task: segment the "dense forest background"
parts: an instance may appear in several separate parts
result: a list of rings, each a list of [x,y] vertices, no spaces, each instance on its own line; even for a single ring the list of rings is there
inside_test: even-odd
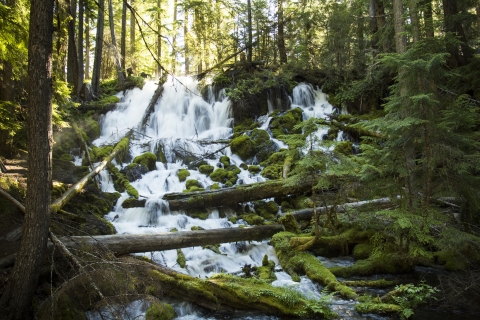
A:
[[[361,187],[364,198],[402,195],[401,206],[384,214],[396,221],[388,232],[395,241],[395,251],[387,246],[385,238],[377,237],[375,244],[379,250],[414,263],[424,259],[448,261],[452,270],[477,270],[480,259],[480,171],[480,4],[473,0],[292,0],[213,1],[193,0],[120,1],[58,0],[48,2],[32,23],[37,3],[23,0],[0,0],[0,157],[11,158],[32,149],[34,118],[35,97],[51,106],[54,132],[59,132],[95,108],[107,108],[118,101],[115,92],[142,85],[145,77],[165,82],[166,77],[194,76],[205,85],[212,84],[217,91],[224,88],[232,103],[236,123],[244,123],[268,112],[266,95],[276,94],[277,108],[285,110],[293,87],[302,81],[321,87],[329,96],[329,102],[338,109],[337,126],[351,135],[360,148],[340,152],[341,168],[314,153],[308,153],[292,172],[290,183],[295,184],[306,176],[314,176],[326,166],[331,168],[329,178],[319,177],[312,187],[313,192],[338,184]],[[46,87],[52,89],[51,93],[40,90],[44,84],[28,62],[44,53],[31,40],[43,32],[42,43],[50,49],[51,69]],[[456,205],[460,227],[443,227],[432,202],[439,200]],[[326,123],[310,122],[296,128],[305,143],[313,128]],[[52,140],[46,133],[45,140],[34,140],[46,148]],[[302,143],[283,138],[294,149]],[[28,301],[33,292],[31,287],[22,299]],[[432,246],[444,255],[434,257]],[[45,195],[45,208],[48,212],[49,195]],[[3,306],[10,296],[4,295],[2,299]],[[40,190],[30,189],[31,197]],[[48,26],[43,30],[39,21]]]

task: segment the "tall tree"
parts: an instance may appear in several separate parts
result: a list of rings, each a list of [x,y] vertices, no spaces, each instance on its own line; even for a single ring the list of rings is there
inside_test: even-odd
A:
[[[75,0],[71,0],[68,9],[68,14],[70,15],[70,19],[68,23],[68,40],[67,63],[67,81],[73,88],[73,92],[76,92],[78,87],[79,68],[75,38],[76,15],[77,1]]]
[[[283,1],[284,0],[278,0],[277,20],[278,26],[278,34],[277,38],[278,44],[278,48],[280,59],[280,63],[282,64],[287,63],[287,57],[285,45],[284,23]]]
[[[124,73],[126,69],[125,65],[126,61],[126,18],[127,6],[126,1],[123,1],[122,9],[121,30],[121,43],[120,47],[121,47],[120,53],[121,57],[121,62],[122,72]]]
[[[90,79],[90,9],[88,6],[88,1],[84,1],[86,14],[85,17],[85,68],[84,70],[86,79]]]
[[[189,53],[190,55],[189,48],[189,14],[188,10],[185,6],[184,9],[184,24],[183,22],[184,28],[184,46],[185,66],[185,75],[187,75],[191,72],[189,68],[190,64]]]
[[[135,51],[135,22],[136,24],[135,16],[133,10],[132,10],[130,14],[130,49],[131,67],[134,73],[136,73]],[[133,7],[134,0],[132,0],[131,3],[132,9]]]
[[[158,61],[161,61],[162,51],[162,0],[157,0],[157,57]],[[160,65],[158,63],[157,66],[157,75],[159,78],[163,76],[163,71]]]
[[[84,58],[83,51],[84,47],[83,43],[84,25],[84,0],[79,0],[79,9],[78,38],[78,42],[77,46],[78,52],[78,76],[77,97],[80,97],[80,92],[83,84],[84,78]]]
[[[176,65],[177,51],[176,47],[177,41],[176,43],[177,37],[177,26],[178,20],[177,22],[178,4],[178,0],[174,0],[173,5],[173,24],[172,33],[173,31],[172,38],[172,43],[171,66],[172,74],[175,74],[176,70]]]
[[[28,69],[28,177],[28,183],[26,201],[26,212],[23,227],[21,247],[17,255],[15,265],[0,301],[1,316],[9,319],[24,319],[33,318],[31,313],[33,293],[39,278],[41,266],[46,252],[50,214],[51,169],[52,127],[52,45],[54,0],[31,0],[30,19]]]
[[[248,36],[247,45],[247,62],[252,63],[253,48],[252,37],[252,32],[253,34],[252,27],[252,15],[251,0],[247,0],[247,14],[248,18],[247,27]]]
[[[96,43],[93,70],[91,86],[92,86],[92,93],[97,96],[100,92],[100,81],[102,62],[103,43],[104,23],[104,0],[98,0],[98,11],[97,26],[97,30],[95,42]]]
[[[108,0],[109,20],[110,29],[112,45],[114,55],[114,59],[117,73],[118,84],[119,86],[123,86],[125,82],[125,77],[124,72],[122,68],[122,61],[121,63],[122,58],[120,55],[117,44],[115,34],[114,22],[113,7],[112,0]]]

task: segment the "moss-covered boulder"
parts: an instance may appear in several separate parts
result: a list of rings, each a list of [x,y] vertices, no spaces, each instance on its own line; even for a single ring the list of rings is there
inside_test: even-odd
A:
[[[353,255],[356,260],[367,259],[371,254],[373,250],[373,245],[369,243],[360,243],[356,245],[355,246],[353,250]]]
[[[152,171],[156,169],[156,164],[157,158],[154,154],[150,152],[145,153],[134,158],[135,159],[131,162],[133,163],[140,164],[146,167],[150,171]]]
[[[185,268],[186,264],[186,259],[184,254],[183,253],[181,249],[177,249],[177,257],[176,261],[181,268]]]
[[[263,259],[262,260],[262,266],[255,266],[252,268],[255,276],[260,279],[270,283],[276,280],[277,278],[274,272],[275,265],[274,261],[268,259],[268,255],[264,255]]]
[[[210,174],[210,178],[214,181],[226,184],[226,185],[231,187],[232,186],[236,183],[238,179],[238,174],[237,176],[236,170],[229,171],[229,170],[221,168],[217,168],[214,172]]]
[[[109,163],[107,166],[107,168],[114,178],[114,186],[117,191],[122,192],[126,191],[129,195],[137,199],[139,195],[137,190],[130,184],[130,182],[113,164]]]
[[[168,304],[160,302],[155,302],[150,305],[145,315],[145,319],[148,320],[171,320],[175,318],[175,312],[172,306]]]
[[[78,123],[81,129],[85,134],[85,135],[89,138],[84,140],[86,141],[92,141],[96,139],[100,136],[100,128],[99,123],[90,117],[87,117]]]
[[[213,166],[206,164],[207,165],[202,165],[198,167],[199,172],[206,175],[210,175],[214,170],[215,168]]]
[[[254,209],[257,214],[264,218],[269,220],[273,220],[279,208],[277,204],[273,201],[256,201],[254,205]]]
[[[254,213],[247,213],[249,214],[244,214],[239,217],[241,218],[250,225],[262,225],[264,221],[264,218]]]
[[[251,173],[255,174],[261,171],[261,168],[259,166],[255,165],[250,165],[252,166],[248,166],[248,171]]]
[[[275,116],[270,125],[271,130],[274,136],[277,138],[282,135],[290,134],[295,133],[301,133],[300,130],[294,130],[294,126],[298,124],[302,121],[303,117],[303,111],[299,108],[295,108],[277,116]]]
[[[230,158],[227,156],[221,156],[220,159],[220,163],[222,163],[225,169],[226,168],[230,166]]]
[[[262,177],[269,179],[275,180],[276,179],[281,179],[283,176],[283,165],[277,164],[273,164],[275,165],[271,165],[264,168],[261,172]]]
[[[176,174],[180,182],[182,182],[186,181],[187,177],[190,176],[190,172],[186,169],[179,169]]]
[[[210,190],[216,190],[220,189],[220,185],[219,187],[218,183],[215,183],[210,186]]]
[[[202,186],[198,181],[199,180],[192,179],[188,179],[190,180],[186,180],[186,191],[188,192],[203,191],[205,190]]]
[[[243,135],[233,139],[230,146],[231,147],[231,151],[239,156],[242,160],[246,161],[247,159],[252,158],[255,154],[255,145],[248,135]]]

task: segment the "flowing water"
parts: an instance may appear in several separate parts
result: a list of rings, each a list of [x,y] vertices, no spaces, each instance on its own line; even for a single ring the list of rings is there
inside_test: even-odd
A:
[[[187,168],[181,158],[187,155],[194,155],[198,157],[215,152],[226,145],[215,141],[227,140],[232,134],[233,119],[230,101],[222,92],[216,97],[210,89],[206,101],[202,97],[193,80],[185,78],[181,80],[185,87],[171,79],[165,84],[162,98],[158,101],[145,129],[141,130],[137,126],[143,117],[157,84],[147,82],[142,90],[137,88],[118,95],[121,100],[116,109],[107,113],[101,120],[101,136],[93,143],[98,146],[115,143],[130,129],[135,129],[135,137],[131,142],[130,152],[133,158],[148,151],[155,153],[161,147],[167,159],[167,164],[156,162],[156,170],[147,173],[131,184],[139,191],[140,197],[147,199],[145,208],[123,209],[121,203],[129,196],[124,192],[112,212],[106,216],[113,224],[119,234],[125,233],[138,234],[168,232],[173,229],[182,230],[190,230],[193,225],[206,229],[221,228],[234,228],[247,223],[239,219],[235,224],[226,219],[234,212],[224,212],[221,219],[218,210],[212,210],[207,220],[194,219],[181,212],[170,212],[167,202],[161,199],[165,193],[182,192],[185,188],[185,182],[180,182],[176,174],[180,168]],[[158,264],[192,276],[205,278],[220,272],[239,274],[244,264],[261,265],[263,256],[267,254],[277,265],[277,280],[273,282],[273,286],[285,286],[293,288],[312,298],[319,298],[322,294],[322,287],[303,276],[300,282],[294,282],[289,275],[281,270],[274,249],[266,241],[222,244],[219,248],[220,254],[201,247],[187,248],[182,249],[186,259],[186,268],[181,268],[177,263],[177,250],[143,253]],[[315,90],[312,86],[302,83],[293,90],[292,107],[301,107],[304,112],[304,119],[314,117],[327,119],[336,110],[327,102],[327,96],[319,89]],[[178,319],[279,319],[274,317],[252,312],[228,314],[222,313],[211,313],[184,302],[173,302]],[[376,315],[361,315],[352,310],[355,302],[338,299],[333,299],[332,305],[333,310],[339,313],[341,319],[387,319]],[[218,159],[222,155],[229,155],[232,164],[239,166],[242,162],[240,158],[232,153],[228,147],[216,154],[216,159],[204,159],[215,167],[221,166]],[[259,175],[241,169],[238,183],[252,183],[266,180]],[[146,307],[141,302],[134,302],[126,307],[134,319],[143,318]],[[197,179],[206,190],[214,183],[211,179],[195,170],[189,170],[191,174],[188,179]],[[115,191],[106,170],[100,176],[102,190],[109,192]],[[354,263],[348,259],[333,260],[320,258],[322,262],[328,265],[344,265]],[[262,129],[267,131],[271,118],[266,115],[259,119]],[[326,134],[328,129],[322,128],[317,134],[319,138]],[[92,319],[102,318],[97,312],[87,315]],[[129,163],[114,163],[120,169]],[[282,142],[275,140],[279,147],[286,147]]]

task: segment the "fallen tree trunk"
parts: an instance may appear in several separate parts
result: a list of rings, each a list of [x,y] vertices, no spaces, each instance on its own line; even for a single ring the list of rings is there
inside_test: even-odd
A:
[[[283,225],[269,225],[267,226],[262,226],[239,228],[234,228],[216,229],[192,231],[183,231],[172,233],[148,234],[134,235],[136,234],[121,234],[97,236],[76,236],[60,239],[67,247],[79,249],[85,248],[85,246],[98,246],[103,247],[113,252],[117,255],[142,252],[159,251],[189,247],[200,246],[232,242],[258,240],[269,238],[274,234],[283,230]]]
[[[381,198],[379,199],[369,200],[357,202],[349,203],[338,205],[332,205],[324,207],[317,207],[316,209],[318,213],[324,213],[331,209],[335,207],[335,212],[343,212],[349,209],[356,208],[369,204],[385,204],[393,202],[391,198]],[[297,211],[291,213],[297,221],[304,220],[308,220],[312,218],[313,214],[313,208],[306,209]]]
[[[72,197],[83,189],[89,180],[96,176],[99,173],[121,152],[128,148],[129,141],[132,131],[129,131],[125,137],[116,145],[111,154],[104,159],[98,166],[74,185],[68,190],[60,197],[53,202],[51,206],[53,212],[57,212],[62,209],[62,208]]]
[[[180,210],[214,207],[227,206],[250,201],[280,196],[284,196],[290,194],[299,194],[310,190],[310,183],[306,182],[293,186],[285,186],[283,180],[274,180],[266,182],[244,185],[216,190],[212,190],[186,193],[172,193],[166,194],[162,197],[169,202],[169,207],[171,211]]]
[[[144,128],[150,116],[150,115],[154,110],[154,108],[157,102],[160,98],[164,90],[163,85],[165,82],[165,80],[160,79],[158,85],[158,86],[153,95],[146,110],[144,115],[140,124],[140,128]]]

